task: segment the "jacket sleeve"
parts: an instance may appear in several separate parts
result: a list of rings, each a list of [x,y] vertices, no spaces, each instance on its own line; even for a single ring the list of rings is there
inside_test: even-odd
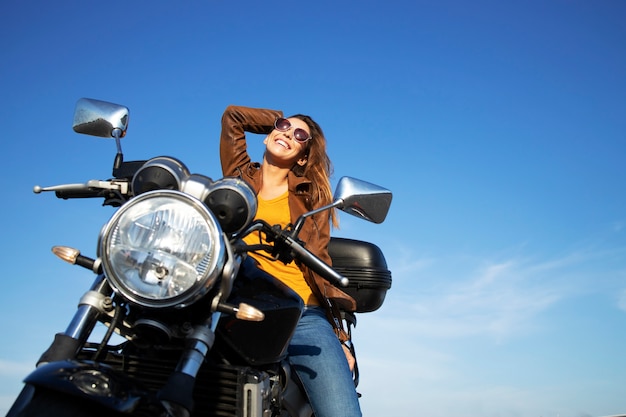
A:
[[[229,105],[225,110],[222,117],[220,143],[220,156],[222,167],[223,176],[238,176],[245,167],[250,164],[251,160],[247,150],[245,132],[260,134],[269,134],[273,129],[274,122],[277,117],[282,117],[282,112],[276,110],[262,109],[239,106]]]
[[[316,236],[307,243],[307,248],[313,249],[316,256],[332,267],[332,261],[328,252],[328,247],[330,240],[330,220],[326,211],[315,215],[308,221],[315,220],[316,226],[313,233]],[[316,273],[310,271],[311,275],[316,283],[317,288],[319,288],[320,293],[315,296],[331,299],[336,306],[346,311],[356,311],[356,301],[349,295]]]
[[[330,220],[328,214],[329,213],[325,211],[314,216],[314,219],[318,227],[318,232],[319,240],[318,244],[319,250],[318,257],[331,267],[332,265],[332,261],[328,252],[328,247],[330,240]]]

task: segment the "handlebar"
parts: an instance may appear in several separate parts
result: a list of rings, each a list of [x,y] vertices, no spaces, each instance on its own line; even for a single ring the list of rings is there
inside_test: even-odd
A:
[[[291,236],[289,231],[281,229],[279,226],[271,227],[264,221],[256,220],[247,231],[242,234],[244,236],[257,230],[262,230],[270,236],[275,242],[275,246],[281,254],[278,255],[278,259],[285,258],[285,252],[289,252],[287,258],[287,262],[291,259],[296,258],[302,262],[313,271],[329,281],[332,284],[339,287],[348,287],[349,280],[308,250],[295,238]]]
[[[290,253],[286,253],[291,257],[294,257],[301,261],[313,271],[326,279],[334,285],[340,287],[347,287],[349,282],[347,278],[343,276],[312,253],[305,248],[297,239],[290,234],[288,230],[274,229],[264,222],[259,221],[248,230],[249,233],[256,229],[264,229],[266,233],[271,234],[278,244],[286,246]],[[33,189],[34,193],[39,194],[43,192],[54,191],[57,197],[63,199],[85,198],[102,197],[108,199],[110,205],[120,205],[118,199],[114,199],[111,195],[124,196],[129,196],[130,186],[128,180],[116,180],[107,181],[91,180],[83,184],[65,184],[48,187],[35,186]]]
[[[129,186],[127,181],[119,180],[109,181],[91,180],[83,184],[63,184],[49,187],[33,186],[33,192],[37,194],[44,192],[54,191],[56,196],[62,199],[85,198],[102,197],[106,197],[109,192],[113,191],[118,192],[124,195],[128,194]]]
[[[115,179],[106,181],[98,180],[90,180],[83,184],[78,183],[72,184],[64,184],[48,187],[34,186],[33,191],[37,194],[44,192],[54,191],[57,197],[63,199],[86,198],[102,197],[107,198],[112,192],[121,194],[128,197],[130,188],[129,183],[135,174],[147,161],[143,160],[135,161],[121,161],[121,157],[118,152],[114,166],[113,175]]]
[[[289,237],[285,241],[290,247],[295,254],[297,258],[314,271],[336,286],[347,287],[350,281],[320,259],[301,245]]]

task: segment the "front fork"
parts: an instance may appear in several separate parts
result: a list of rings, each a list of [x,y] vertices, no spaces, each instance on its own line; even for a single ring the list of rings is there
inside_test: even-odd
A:
[[[210,318],[200,325],[195,326],[194,330],[187,338],[186,348],[183,352],[175,371],[170,377],[165,385],[158,393],[158,397],[170,416],[188,416],[193,406],[193,399],[192,395],[196,377],[204,361],[214,342],[214,332],[220,316],[220,312],[215,312]],[[89,290],[82,296],[76,312],[73,317],[65,332],[56,334],[54,341],[38,361],[38,366],[46,363],[76,359],[78,353],[86,342],[102,314],[106,314],[113,309],[111,297],[113,291],[104,276],[100,273]]]
[[[193,407],[193,399],[192,395],[196,377],[208,353],[212,347],[215,337],[215,329],[220,317],[220,312],[216,311],[203,323],[195,326],[194,331],[188,336],[186,346],[175,370],[158,394],[158,398],[171,416],[188,416]],[[112,310],[113,306],[111,296],[114,292],[101,272],[94,281],[90,289],[81,298],[76,312],[65,332],[56,334],[54,341],[38,361],[37,366],[51,362],[76,359],[77,355],[87,341],[99,318]],[[232,272],[231,280],[237,272],[235,268]]]
[[[158,393],[158,398],[166,409],[169,416],[182,417],[190,416],[188,415],[193,408],[193,392],[197,375],[208,353],[212,348],[215,337],[215,329],[220,317],[221,312],[214,312],[211,317],[201,324],[194,327],[194,331],[188,336],[186,346],[174,372],[170,376],[166,384]]]
[[[97,323],[100,316],[112,310],[113,306],[111,301],[112,289],[102,274],[97,276],[91,287],[81,298],[76,312],[65,332],[56,334],[53,343],[40,358],[37,365],[49,362],[74,359],[87,340],[93,329]]]

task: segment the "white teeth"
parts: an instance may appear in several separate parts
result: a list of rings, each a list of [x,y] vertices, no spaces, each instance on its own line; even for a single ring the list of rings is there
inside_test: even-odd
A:
[[[276,143],[286,148],[287,149],[289,149],[289,147],[287,143],[282,140],[278,139],[280,140],[276,140]]]

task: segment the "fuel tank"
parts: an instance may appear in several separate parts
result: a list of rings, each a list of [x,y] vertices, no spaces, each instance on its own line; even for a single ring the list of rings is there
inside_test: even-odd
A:
[[[243,262],[228,302],[233,304],[246,303],[255,307],[263,312],[265,316],[264,320],[260,322],[254,322],[239,320],[232,316],[223,315],[217,327],[216,347],[236,355],[249,365],[260,365],[276,363],[285,358],[289,342],[294,332],[304,306],[302,299],[292,290],[277,279],[257,267],[255,261],[249,257]]]

